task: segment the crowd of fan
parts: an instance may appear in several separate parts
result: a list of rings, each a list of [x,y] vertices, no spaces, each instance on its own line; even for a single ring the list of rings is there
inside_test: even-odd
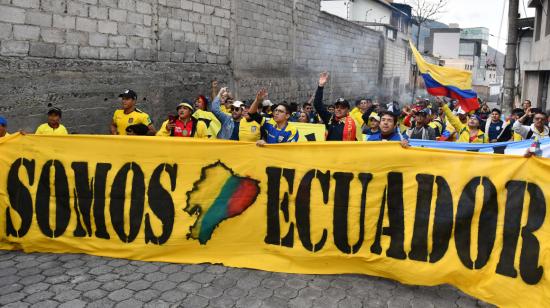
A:
[[[229,140],[255,142],[260,146],[267,144],[291,142],[297,142],[300,134],[293,122],[320,124],[325,125],[325,141],[398,141],[406,148],[410,139],[449,141],[472,143],[487,143],[549,138],[548,117],[546,112],[532,107],[530,101],[525,101],[522,107],[513,110],[510,116],[504,117],[499,109],[490,109],[485,103],[476,111],[464,112],[456,101],[435,97],[432,101],[417,99],[415,104],[400,107],[396,102],[381,105],[367,98],[356,100],[354,109],[346,99],[338,99],[333,105],[327,106],[323,104],[323,90],[329,79],[329,74],[325,72],[320,74],[317,90],[304,105],[282,103],[274,104],[268,99],[267,89],[260,89],[254,99],[248,102],[235,100],[227,88],[218,89],[217,81],[212,83],[211,99],[201,95],[193,102],[184,100],[176,106],[176,113],[168,116],[157,131],[148,115],[136,108],[137,94],[132,90],[127,90],[120,94],[122,108],[114,112],[110,132],[115,135],[148,135],[201,138],[213,138]],[[61,124],[62,110],[52,106],[48,113],[48,121],[37,128],[35,134],[68,134],[67,129]],[[6,119],[0,116],[0,137],[8,136]]]

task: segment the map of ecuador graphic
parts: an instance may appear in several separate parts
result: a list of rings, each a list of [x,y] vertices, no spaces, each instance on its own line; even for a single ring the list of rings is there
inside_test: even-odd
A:
[[[204,167],[201,172],[201,176],[199,180],[195,182],[191,191],[187,192],[187,204],[184,211],[191,215],[197,215],[198,217],[194,224],[190,228],[190,232],[187,236],[200,242],[200,244],[205,244],[211,237],[213,232],[222,221],[239,215],[254,203],[260,191],[259,182],[251,178],[238,176],[229,168],[224,164],[219,161],[211,165]]]

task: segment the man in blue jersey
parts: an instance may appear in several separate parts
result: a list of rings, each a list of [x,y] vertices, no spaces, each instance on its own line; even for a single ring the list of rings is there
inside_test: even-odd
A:
[[[258,147],[266,144],[270,144],[292,142],[297,142],[299,135],[298,130],[291,124],[288,121],[290,117],[290,107],[285,104],[277,104],[273,110],[273,117],[266,121],[258,112],[258,106],[264,101],[268,94],[266,89],[259,90],[253,103],[249,109],[249,117],[258,123],[262,124],[262,134],[263,138],[257,142]]]

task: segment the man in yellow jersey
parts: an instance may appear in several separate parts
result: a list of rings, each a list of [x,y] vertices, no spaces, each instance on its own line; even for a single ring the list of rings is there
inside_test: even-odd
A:
[[[0,116],[0,138],[10,135],[9,134],[7,131],[7,121],[4,117]]]
[[[41,135],[69,135],[66,129],[60,122],[62,115],[62,110],[56,107],[51,107],[48,113],[48,119],[47,123],[45,123],[39,126],[34,134]]]
[[[115,111],[110,129],[112,135],[127,135],[126,129],[128,126],[138,124],[145,124],[148,128],[148,135],[154,135],[156,131],[148,114],[136,108],[135,106],[137,99],[137,94],[132,90],[126,90],[118,96],[122,99],[122,108]]]

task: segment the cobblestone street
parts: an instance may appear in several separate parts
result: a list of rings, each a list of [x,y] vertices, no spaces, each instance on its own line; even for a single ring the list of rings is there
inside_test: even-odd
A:
[[[49,254],[43,253],[25,254],[21,252],[0,251],[0,306],[5,307],[193,307],[391,307],[488,307],[488,305],[469,296],[450,286],[422,287],[404,285],[385,279],[360,275],[304,275],[273,273],[255,270],[229,268],[217,265],[187,265],[152,262],[133,261],[75,254]]]

